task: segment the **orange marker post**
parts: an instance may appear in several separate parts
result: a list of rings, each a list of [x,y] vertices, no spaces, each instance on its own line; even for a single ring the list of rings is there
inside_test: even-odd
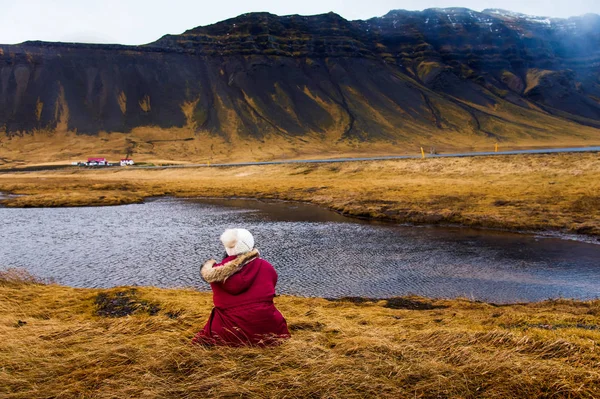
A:
[[[498,145],[496,142],[495,147],[495,152],[498,152]]]
[[[425,157],[425,155],[423,147],[420,148],[421,150],[423,160]]]

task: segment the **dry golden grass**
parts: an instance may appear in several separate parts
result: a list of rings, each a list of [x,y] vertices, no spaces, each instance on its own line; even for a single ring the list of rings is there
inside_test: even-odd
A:
[[[111,289],[82,289],[40,284],[9,271],[0,274],[0,397],[5,398],[196,398],[201,397],[296,398],[320,397],[337,398],[475,398],[596,398],[600,396],[600,300],[583,302],[556,300],[539,303],[499,306],[462,300],[431,300],[413,297],[374,301],[355,300],[333,301],[318,298],[276,297],[276,304],[286,317],[293,335],[292,339],[275,348],[200,348],[189,345],[191,337],[204,325],[212,305],[210,294],[189,289],[163,289],[140,287],[123,287]],[[110,317],[110,311],[119,311],[123,317]]]
[[[132,169],[82,170],[74,168],[60,171],[27,173],[0,173],[0,190],[25,195],[4,201],[5,205],[17,207],[48,206],[112,205],[139,202],[150,196],[209,197],[244,197],[301,201],[311,202],[353,216],[390,220],[399,222],[456,224],[520,230],[559,230],[600,236],[600,155],[596,153],[580,154],[528,155],[472,158],[445,158],[418,160],[377,161],[328,164],[313,164],[144,170]]]
[[[427,149],[432,147],[441,152],[491,151],[498,142],[502,150],[599,145],[600,141],[599,129],[580,125],[564,119],[522,107],[500,100],[493,108],[467,104],[479,113],[477,121],[458,104],[432,97],[431,103],[443,112],[443,118],[439,120],[440,130],[407,117],[397,126],[389,125],[388,117],[394,117],[370,106],[359,93],[348,89],[346,94],[362,109],[368,111],[375,122],[387,130],[389,139],[364,141],[341,139],[350,120],[347,113],[336,104],[328,102],[305,89],[304,93],[314,100],[329,113],[336,123],[325,131],[308,132],[302,137],[283,134],[256,138],[238,135],[240,117],[217,100],[217,108],[223,120],[225,132],[220,136],[204,131],[197,131],[191,116],[195,102],[187,102],[180,105],[187,122],[184,127],[167,129],[151,126],[138,127],[129,132],[101,132],[96,135],[79,134],[66,128],[70,111],[62,101],[57,109],[60,128],[55,131],[41,130],[9,136],[0,128],[0,168],[36,164],[68,163],[85,160],[91,156],[104,157],[116,162],[130,152],[137,162],[165,163],[190,162],[194,163],[324,158],[333,157],[419,154],[421,146]],[[392,112],[403,114],[407,111],[390,102]],[[144,98],[139,107],[149,108],[151,99]],[[285,107],[286,99],[281,92],[277,100]],[[119,98],[120,107],[124,104]]]

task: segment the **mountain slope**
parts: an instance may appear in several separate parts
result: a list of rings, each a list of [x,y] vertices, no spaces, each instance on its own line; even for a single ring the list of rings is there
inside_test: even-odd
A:
[[[265,13],[246,14],[223,22],[164,37],[146,46],[133,46],[30,42],[14,46],[0,45],[0,128],[10,138],[42,132],[74,132],[95,137],[102,132],[125,132],[138,151],[146,151],[174,158],[155,146],[145,150],[141,142],[200,138],[225,146],[247,141],[288,143],[292,147],[310,142],[325,148],[334,145],[368,146],[377,143],[403,143],[448,146],[473,144],[492,140],[516,144],[531,144],[600,142],[600,109],[600,16],[592,15],[567,19],[546,19],[491,9],[481,13],[454,7],[413,12],[399,10],[365,21],[347,21],[335,14],[281,17]],[[152,140],[131,133],[151,127]]]

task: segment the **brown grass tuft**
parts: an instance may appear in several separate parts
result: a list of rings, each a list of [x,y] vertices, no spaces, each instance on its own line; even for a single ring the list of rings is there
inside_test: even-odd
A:
[[[39,285],[46,284],[50,284],[54,283],[54,279],[47,279],[38,277],[33,275],[24,269],[18,268],[8,268],[4,270],[0,270],[0,285],[23,285],[34,284]]]

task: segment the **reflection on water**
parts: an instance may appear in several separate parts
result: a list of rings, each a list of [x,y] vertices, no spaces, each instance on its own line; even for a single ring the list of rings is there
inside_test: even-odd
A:
[[[110,207],[23,209],[0,209],[0,266],[5,267],[22,267],[39,276],[56,278],[59,283],[81,287],[105,287],[123,285],[189,286],[208,289],[198,276],[199,266],[208,258],[219,256],[224,252],[218,238],[225,228],[244,227],[252,231],[263,256],[274,264],[279,273],[278,293],[328,297],[351,296],[385,297],[412,294],[434,297],[465,297],[496,302],[530,301],[558,297],[588,298],[600,297],[600,245],[508,233],[455,228],[412,227],[357,221],[311,205],[282,202],[265,202],[249,200],[192,200],[158,199],[145,204]]]

